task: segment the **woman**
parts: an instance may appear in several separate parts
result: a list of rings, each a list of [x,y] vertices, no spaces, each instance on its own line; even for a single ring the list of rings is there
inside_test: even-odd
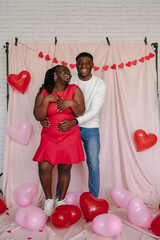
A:
[[[84,154],[81,141],[79,126],[75,124],[70,130],[66,131],[59,131],[57,125],[66,119],[72,119],[83,114],[85,110],[84,98],[82,92],[78,86],[74,84],[69,84],[71,78],[71,74],[69,69],[65,66],[57,65],[46,72],[44,83],[40,89],[37,95],[35,100],[34,113],[36,120],[41,121],[47,117],[50,122],[50,126],[47,128],[43,128],[41,134],[41,141],[39,146],[33,158],[33,161],[38,161],[39,173],[40,181],[46,197],[44,206],[44,210],[49,217],[52,212],[54,203],[54,199],[51,192],[52,186],[52,172],[54,165],[58,165],[59,198],[57,202],[57,206],[65,204],[64,200],[69,185],[70,179],[70,173],[72,164],[79,163],[80,161],[84,161]]]

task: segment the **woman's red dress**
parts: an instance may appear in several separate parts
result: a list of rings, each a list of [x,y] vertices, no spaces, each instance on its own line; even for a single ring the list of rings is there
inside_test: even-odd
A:
[[[69,108],[61,112],[57,111],[56,107],[57,103],[50,103],[48,109],[48,113],[47,118],[51,125],[47,128],[43,128],[41,134],[41,139],[40,144],[32,160],[40,162],[47,161],[54,165],[59,164],[67,164],[67,165],[79,163],[80,161],[84,161],[84,154],[81,139],[79,125],[74,126],[69,130],[64,132],[57,129],[57,125],[64,120],[70,120],[74,118],[74,116],[71,109]],[[52,94],[57,94],[61,96],[61,98],[73,100],[74,93],[77,85],[73,84],[69,84],[65,91],[59,92],[52,92]],[[47,89],[43,89],[42,92],[44,96],[48,95]]]

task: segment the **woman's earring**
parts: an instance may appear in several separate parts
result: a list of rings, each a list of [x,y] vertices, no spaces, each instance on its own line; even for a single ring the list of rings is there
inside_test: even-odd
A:
[[[54,76],[54,82],[57,82],[57,76]]]

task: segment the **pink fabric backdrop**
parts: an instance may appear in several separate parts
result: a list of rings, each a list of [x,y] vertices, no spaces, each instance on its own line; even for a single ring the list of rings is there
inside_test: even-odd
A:
[[[156,209],[158,205],[160,197],[159,171],[160,165],[160,151],[159,130],[158,105],[156,91],[156,80],[155,59],[146,60],[142,63],[138,61],[136,65],[128,67],[125,64],[123,69],[119,69],[118,67],[114,70],[110,68],[113,64],[125,63],[136,60],[148,55],[153,50],[150,44],[146,45],[139,43],[112,44],[109,46],[105,43],[58,43],[55,50],[55,44],[33,43],[27,43],[23,44],[19,43],[17,47],[10,43],[9,53],[10,73],[18,74],[20,71],[25,70],[29,71],[31,75],[31,80],[27,91],[23,95],[15,90],[10,89],[10,95],[7,126],[20,124],[24,120],[29,121],[32,125],[33,129],[29,144],[23,145],[6,136],[4,167],[4,176],[3,189],[7,205],[10,209],[16,209],[17,206],[13,194],[14,190],[22,184],[30,182],[38,184],[38,193],[34,199],[33,205],[41,205],[44,198],[38,175],[37,163],[33,162],[32,159],[40,140],[41,125],[33,118],[33,110],[34,100],[39,88],[43,81],[46,70],[54,65],[52,59],[56,57],[59,64],[64,61],[70,64],[75,64],[75,58],[78,53],[84,51],[90,52],[94,57],[94,65],[100,68],[96,71],[92,73],[100,77],[106,82],[107,90],[105,101],[100,113],[101,150],[100,157],[101,178],[100,197],[108,201],[111,209],[114,203],[111,197],[111,191],[113,187],[118,186],[127,189],[135,195],[139,197],[146,203]],[[71,230],[66,233],[67,230],[58,231],[48,224],[45,229],[42,239],[59,239],[58,236],[65,239],[97,239],[97,235],[92,231],[90,223],[85,223],[83,218],[77,225],[70,228]],[[85,163],[73,166],[70,186],[68,191],[88,191],[88,186],[87,181],[88,175],[88,171]],[[149,133],[153,133],[157,135],[158,139],[157,143],[152,147],[142,152],[137,152],[133,140],[133,134],[138,129],[142,129]],[[145,230],[138,229],[133,225],[128,227],[124,219],[123,230],[117,239],[132,239],[133,233],[138,235],[136,239],[142,239],[149,240],[154,236]],[[5,215],[0,220],[3,226],[0,232],[5,237],[0,239],[16,239],[5,236],[6,230],[9,225],[14,229],[15,233],[21,235],[20,228],[14,222],[7,222]],[[57,177],[55,168],[53,176],[53,192],[55,187]],[[47,53],[51,58],[50,62],[45,60]],[[43,52],[44,58],[38,57],[39,52]],[[104,65],[110,66],[107,71],[103,70]],[[76,73],[76,68],[71,69],[72,74]],[[41,239],[38,235],[35,239]],[[66,238],[66,234],[71,237]],[[22,235],[24,238],[24,229]],[[13,210],[10,215],[14,214]]]

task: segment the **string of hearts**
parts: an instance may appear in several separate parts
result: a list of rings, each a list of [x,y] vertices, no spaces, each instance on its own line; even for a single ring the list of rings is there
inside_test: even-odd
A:
[[[111,65],[113,66],[106,65],[101,68],[106,71],[110,68],[110,69],[115,70],[117,68],[122,69],[126,66],[127,67],[129,67],[137,65],[138,62],[141,62],[142,63],[147,60],[148,62],[151,58],[155,57],[155,54],[151,53],[147,54],[149,55],[140,58],[140,59],[132,61],[128,61],[127,63],[121,63],[117,65],[115,64]],[[41,58],[43,58],[47,61],[50,61],[51,59],[51,58],[48,53],[45,57],[43,53],[44,52],[39,52],[38,56]],[[64,61],[61,61],[61,64],[65,66],[69,65],[72,69],[76,67],[76,64],[68,63]],[[57,58],[55,56],[52,61],[52,62],[57,64],[59,62]],[[100,68],[101,67],[95,66],[94,67],[94,71],[98,71]]]
[[[140,58],[137,60],[129,61],[126,63],[114,64],[110,66],[108,65],[106,65],[101,68],[105,71],[108,71],[106,70],[110,69],[114,70],[118,68],[119,69],[124,69],[122,68],[127,67],[136,66],[138,62],[143,63],[144,61],[148,61],[156,55],[150,52],[149,54],[145,56]],[[43,60],[49,61],[51,60],[51,56],[50,58],[49,54],[45,55],[44,54],[42,51],[38,53],[38,57],[43,58],[45,59]],[[61,61],[61,63],[62,65],[67,66],[67,65],[70,66],[71,69],[74,69],[76,66],[76,64],[68,63],[64,61]],[[57,64],[58,63],[60,62],[55,56],[55,52],[54,51],[54,56],[52,60],[52,62]],[[27,46],[27,45],[20,42],[19,43],[19,44],[26,45],[27,48],[29,48],[35,52],[36,52],[36,50]],[[101,67],[95,66],[94,67],[94,71],[98,71],[100,68]]]

